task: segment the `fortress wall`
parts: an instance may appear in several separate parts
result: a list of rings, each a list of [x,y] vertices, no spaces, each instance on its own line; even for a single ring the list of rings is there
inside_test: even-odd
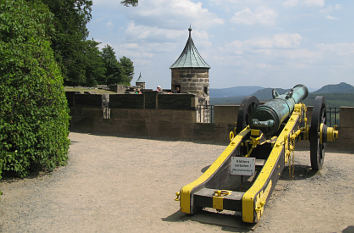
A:
[[[74,131],[96,133],[126,136],[135,136],[161,138],[170,138],[193,139],[193,129],[192,125],[196,120],[196,99],[195,95],[189,94],[159,94],[155,92],[149,92],[142,95],[134,94],[123,95],[119,94],[109,95],[109,98],[99,95],[77,94],[69,93],[67,96],[71,112],[71,126],[70,130]],[[104,104],[107,100],[109,104]]]
[[[235,124],[236,126],[238,112],[239,108],[239,105],[215,105],[214,108],[214,122],[217,123]]]
[[[339,136],[338,143],[336,146],[339,150],[343,150],[343,148],[348,149],[346,148],[353,150],[354,152],[354,108],[352,107],[341,107],[340,110],[340,121]]]
[[[143,108],[141,99],[143,95],[137,95],[136,106],[141,106],[141,108],[121,108],[122,104],[116,104],[113,102],[119,95],[111,95],[109,99],[109,110],[103,107],[98,95],[81,95],[77,99],[77,94],[70,94],[71,114],[71,130],[82,132],[114,135],[134,137],[144,137],[170,139],[185,140],[193,140],[227,144],[229,131],[233,129],[236,124],[239,105],[217,106],[214,107],[214,123],[196,123],[195,97],[193,95],[187,96],[180,95],[178,98],[180,109],[173,105],[173,98],[179,95],[165,95],[160,99],[158,94],[150,94],[150,100],[157,100],[148,102],[146,97]],[[354,108],[348,107],[342,107],[340,110],[340,118],[339,139],[334,143],[328,143],[328,148],[340,151],[354,151]],[[299,149],[303,148],[308,149],[309,147],[308,142],[297,143]],[[161,100],[161,104],[162,108],[168,108],[170,105],[172,109],[160,109],[157,101]],[[312,108],[308,107],[308,112],[309,122],[311,117]],[[107,114],[105,111],[109,111],[109,119],[104,119]]]

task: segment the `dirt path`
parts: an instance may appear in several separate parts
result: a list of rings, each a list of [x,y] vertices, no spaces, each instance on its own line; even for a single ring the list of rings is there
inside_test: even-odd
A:
[[[252,226],[241,224],[240,217],[206,212],[190,217],[179,212],[179,203],[173,201],[176,192],[184,185],[197,178],[203,168],[211,164],[224,149],[224,146],[175,141],[163,141],[90,135],[86,134],[71,133],[70,159],[67,166],[58,169],[52,173],[29,179],[0,182],[0,190],[4,193],[0,201],[0,232],[213,232],[217,231],[246,232],[252,230]],[[327,153],[325,161],[325,167],[320,173],[312,174],[309,165],[308,151],[296,153],[296,180],[288,180],[286,171],[278,183],[260,223],[253,228],[254,232],[341,232],[345,229],[354,231],[354,155]]]

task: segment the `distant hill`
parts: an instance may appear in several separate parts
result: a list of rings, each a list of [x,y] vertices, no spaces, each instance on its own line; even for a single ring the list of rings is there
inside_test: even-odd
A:
[[[210,91],[210,97],[213,98],[222,98],[229,97],[242,96],[246,96],[250,95],[255,92],[261,89],[263,89],[263,87],[257,86],[240,86],[236,87],[226,88],[219,89],[215,89],[211,88]]]
[[[321,94],[328,93],[326,94],[333,93],[354,93],[354,87],[351,85],[344,82],[342,82],[338,84],[326,85],[324,86],[318,90],[312,93],[317,95],[319,94]]]
[[[268,100],[273,98],[272,96],[272,92],[273,88],[266,88],[259,90],[252,94],[252,95],[256,97],[261,101],[263,101]],[[275,87],[276,91],[280,94],[284,94],[287,90],[286,89],[276,88]]]
[[[315,97],[318,95],[324,96],[328,105],[337,107],[342,106],[349,106],[354,107],[354,88],[352,85],[342,82],[341,83],[332,85],[328,85],[324,86],[316,91],[309,94],[309,95],[304,102],[309,106],[313,106]],[[243,96],[231,96],[220,98],[211,97],[210,102],[213,105],[229,105],[240,104],[245,97],[252,95],[257,97],[260,101],[264,101],[268,100],[272,98],[272,88],[261,88],[252,93],[248,93]],[[279,94],[282,94],[287,91],[286,89],[276,88]]]
[[[304,103],[309,106],[313,106],[314,104],[314,100],[316,96],[324,96],[325,98],[325,100],[328,106],[335,107],[345,106],[354,107],[354,93],[326,93],[318,94],[312,93],[305,99]]]
[[[213,105],[235,105],[240,104],[245,97],[246,96],[234,96],[232,97],[216,98],[210,98],[210,104]]]

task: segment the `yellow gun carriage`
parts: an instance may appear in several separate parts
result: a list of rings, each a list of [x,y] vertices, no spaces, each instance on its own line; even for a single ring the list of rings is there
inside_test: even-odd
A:
[[[245,98],[240,107],[235,131],[230,131],[230,143],[222,153],[199,178],[183,187],[176,194],[176,200],[180,201],[180,211],[189,214],[194,214],[204,207],[214,208],[218,211],[229,210],[240,212],[242,216],[242,221],[250,223],[258,222],[263,213],[266,204],[285,166],[289,165],[289,172],[293,167],[293,151],[298,140],[310,140],[310,158],[312,170],[318,170],[322,168],[325,154],[325,143],[334,141],[338,136],[338,132],[335,128],[326,126],[326,107],[324,97],[316,96],[310,123],[307,117],[307,107],[301,101],[307,97],[308,91],[304,85],[297,85],[281,96],[273,90],[273,99],[261,105],[255,96]]]

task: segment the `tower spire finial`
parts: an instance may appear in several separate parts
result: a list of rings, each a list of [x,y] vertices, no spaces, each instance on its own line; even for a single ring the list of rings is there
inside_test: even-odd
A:
[[[189,37],[191,37],[191,33],[192,29],[191,24],[190,27],[188,29],[189,33]]]

